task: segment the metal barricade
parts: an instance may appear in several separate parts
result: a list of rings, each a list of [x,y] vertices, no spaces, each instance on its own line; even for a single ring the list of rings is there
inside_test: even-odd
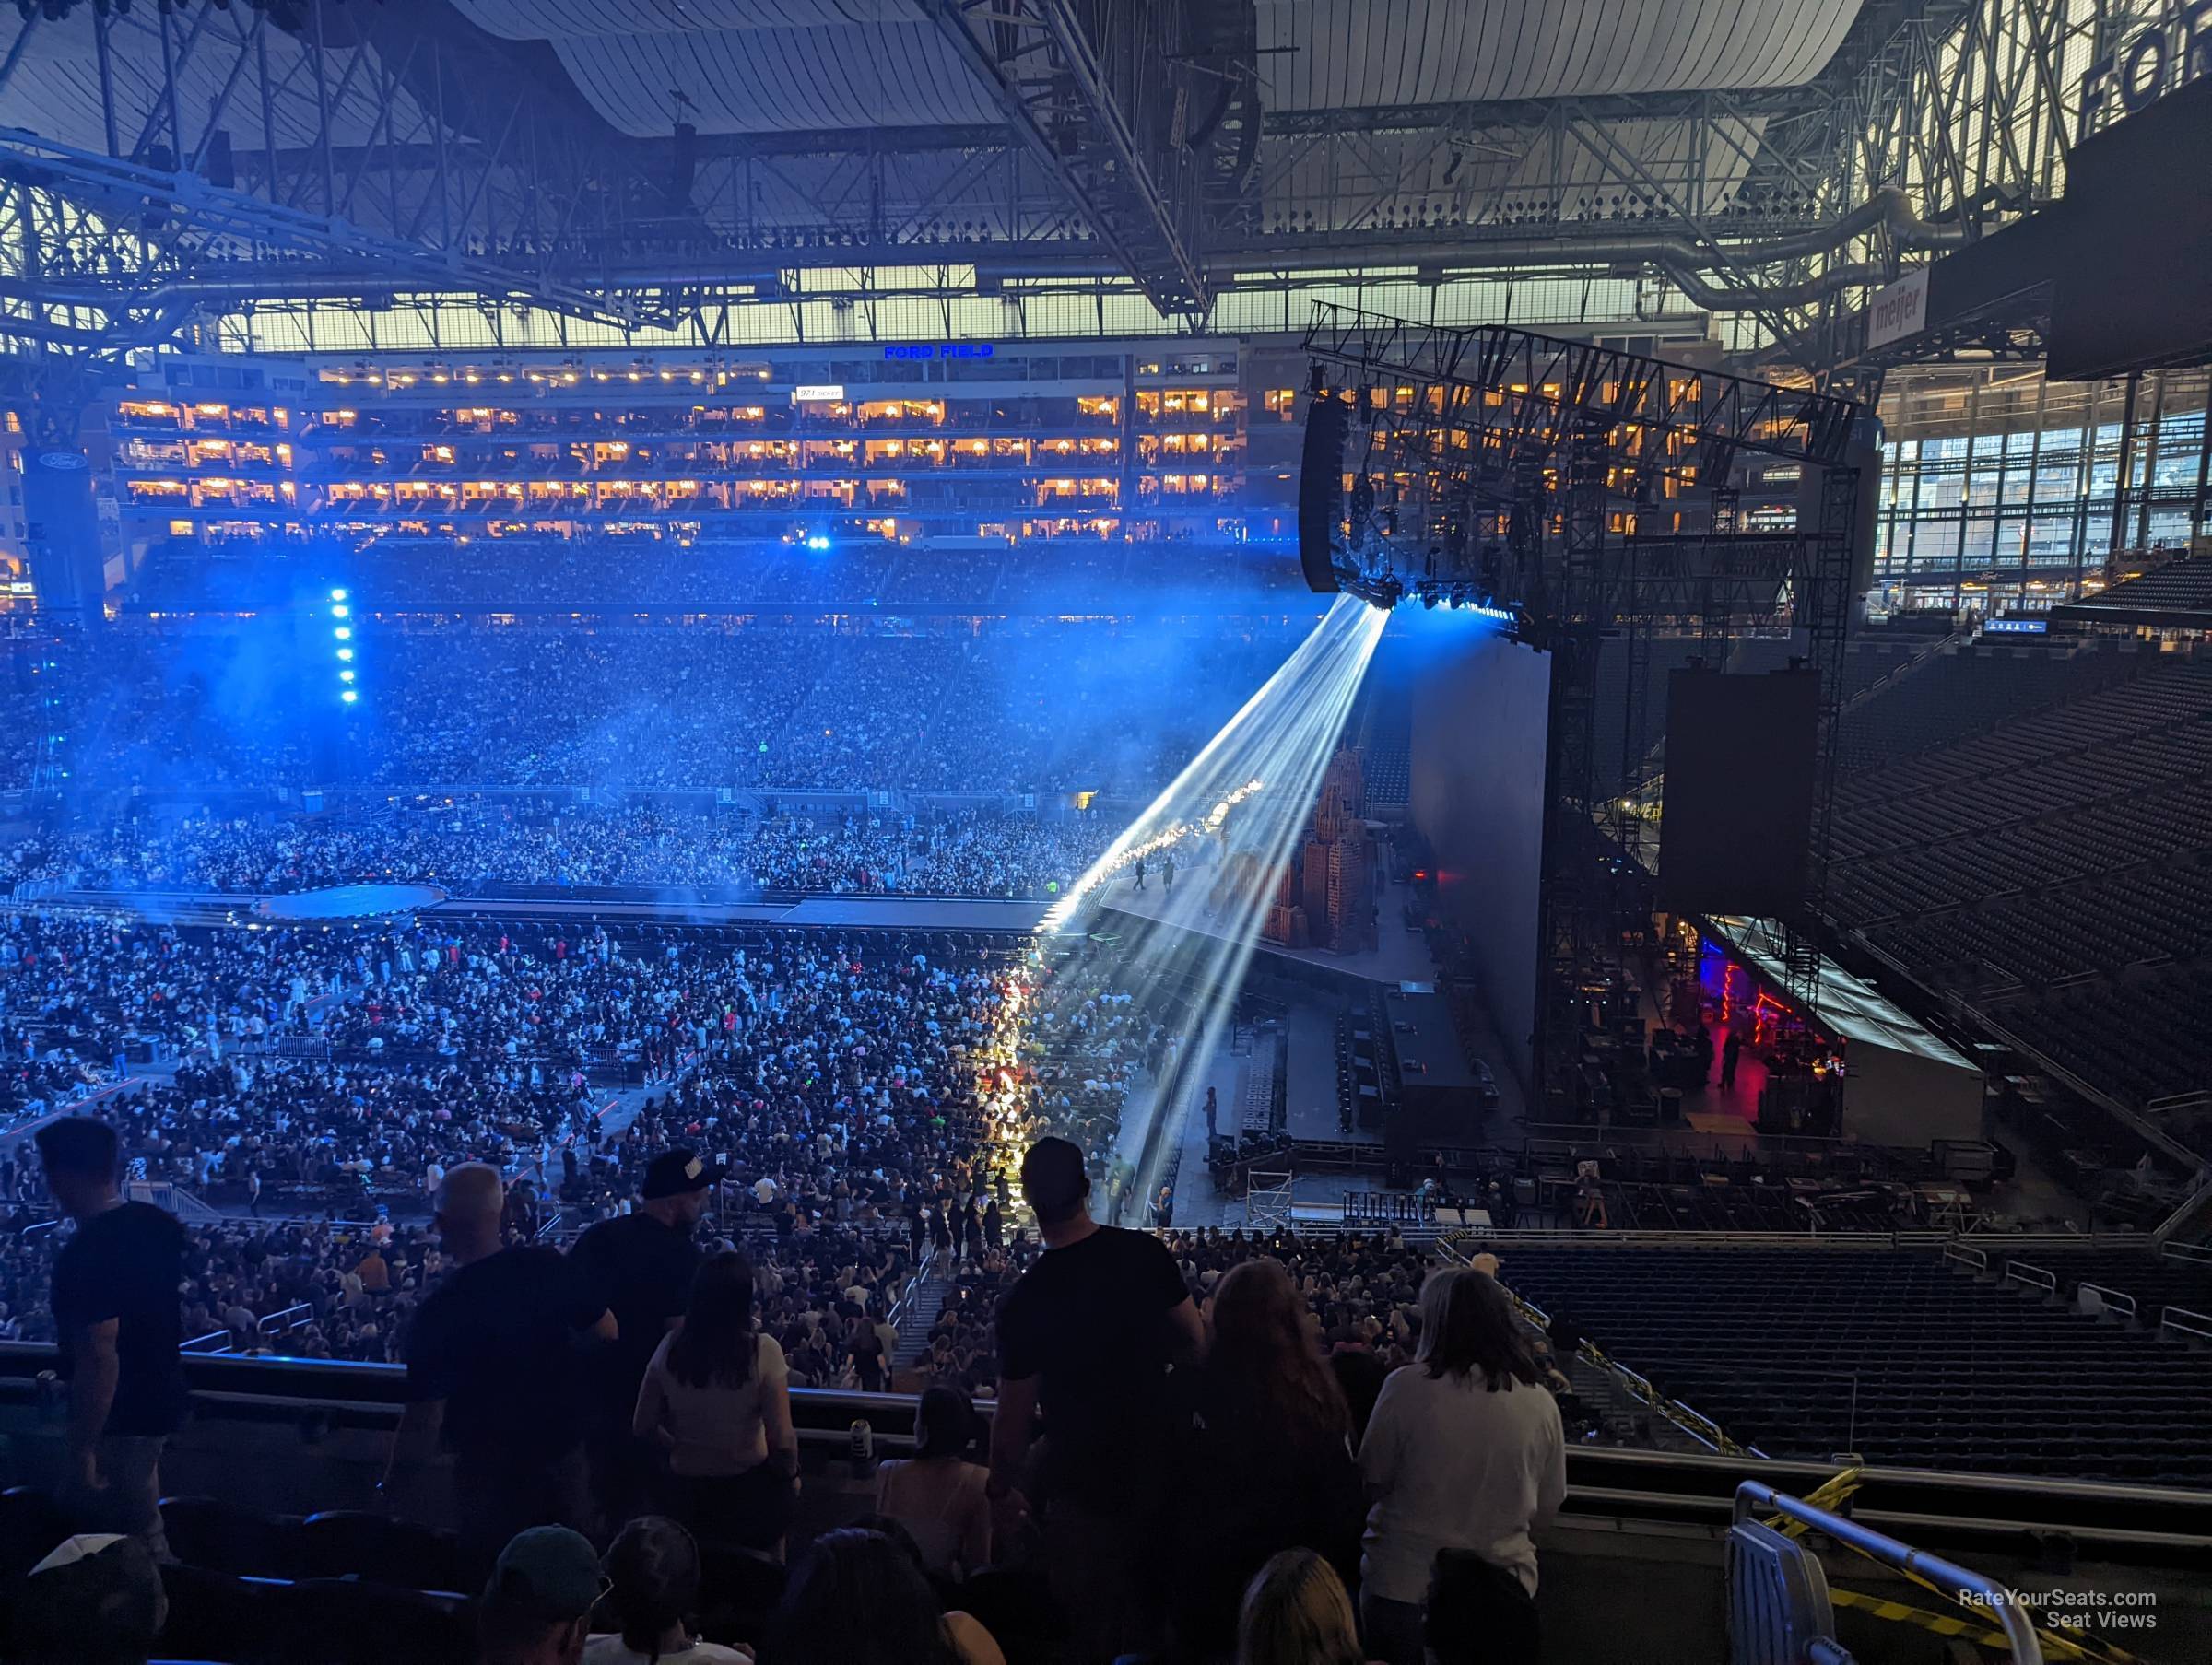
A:
[[[1743,1665],[1841,1665],[1853,1657],[1834,1641],[1832,1607],[1824,1575],[1802,1545],[1750,1519],[1755,1513],[1772,1513],[1821,1531],[1835,1542],[1887,1567],[1913,1576],[2003,1630],[2015,1665],[2042,1665],[2044,1655],[2029,1612],[2005,1585],[1755,1481],[1744,1481],[1736,1487],[1730,1539],[1729,1573],[1730,1658]],[[1778,1542],[1798,1550],[1794,1557],[1781,1553]]]

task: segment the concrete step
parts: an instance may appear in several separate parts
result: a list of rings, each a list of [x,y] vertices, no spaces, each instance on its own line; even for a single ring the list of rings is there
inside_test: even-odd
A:
[[[925,1274],[898,1322],[899,1343],[893,1360],[894,1368],[917,1364],[928,1353],[930,1331],[940,1313],[954,1280],[933,1270]]]

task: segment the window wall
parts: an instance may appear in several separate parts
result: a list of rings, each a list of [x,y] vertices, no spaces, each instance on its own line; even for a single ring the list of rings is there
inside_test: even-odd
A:
[[[2002,609],[2052,604],[2153,561],[2185,551],[2212,526],[2207,493],[2206,377],[2201,370],[2088,385],[2048,383],[2034,370],[2007,367],[1974,373],[1900,371],[1884,400],[1885,440],[1876,576],[1892,605]]]

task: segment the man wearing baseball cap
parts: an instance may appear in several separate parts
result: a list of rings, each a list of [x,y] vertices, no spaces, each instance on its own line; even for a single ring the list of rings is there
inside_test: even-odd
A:
[[[563,1526],[543,1526],[520,1531],[500,1553],[478,1606],[479,1640],[485,1665],[576,1665],[582,1658],[593,1610],[607,1587],[596,1553],[583,1536]]]
[[[678,1148],[655,1155],[644,1171],[638,1211],[602,1221],[582,1233],[569,1257],[616,1318],[618,1338],[587,1360],[587,1448],[593,1499],[601,1530],[609,1536],[642,1509],[651,1466],[650,1451],[630,1432],[642,1375],[662,1340],[685,1310],[700,1259],[693,1234],[712,1189],[725,1175],[691,1150]]]

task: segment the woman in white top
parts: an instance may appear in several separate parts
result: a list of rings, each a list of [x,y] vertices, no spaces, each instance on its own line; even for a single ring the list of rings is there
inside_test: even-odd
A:
[[[1441,1552],[1463,1552],[1445,1558],[1455,1616],[1469,1612],[1468,1585],[1488,1580],[1488,1603],[1473,1603],[1486,1631],[1512,1644],[1493,1650],[1524,1665],[1534,1661],[1536,1562],[1532,1531],[1557,1512],[1565,1491],[1563,1429],[1558,1409],[1519,1331],[1510,1300],[1492,1276],[1457,1266],[1433,1272],[1420,1294],[1421,1331],[1416,1364],[1390,1375],[1382,1389],[1359,1454],[1371,1504],[1364,1541],[1360,1607],[1368,1650],[1388,1665],[1423,1665],[1423,1615]]]
[[[785,1359],[774,1337],[754,1332],[752,1272],[747,1257],[732,1251],[709,1258],[696,1274],[684,1323],[662,1341],[644,1374],[633,1419],[634,1435],[656,1442],[666,1454],[677,1515],[699,1538],[758,1551],[771,1551],[784,1536],[794,1510],[798,1448],[792,1419]]]
[[[913,1459],[883,1462],[878,1471],[877,1513],[899,1522],[914,1540],[927,1573],[939,1579],[959,1579],[989,1564],[991,1554],[991,1509],[985,1495],[986,1470],[965,1459],[974,1436],[976,1418],[967,1395],[951,1387],[932,1386],[923,1395],[915,1414]]]

